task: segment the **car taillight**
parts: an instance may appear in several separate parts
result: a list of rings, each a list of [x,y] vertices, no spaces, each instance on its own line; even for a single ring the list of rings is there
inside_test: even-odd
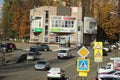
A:
[[[56,74],[61,74],[61,72],[60,72]]]
[[[47,73],[50,74],[50,72]]]

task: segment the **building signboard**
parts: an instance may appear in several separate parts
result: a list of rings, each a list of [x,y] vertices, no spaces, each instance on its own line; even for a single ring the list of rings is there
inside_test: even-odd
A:
[[[51,28],[51,32],[60,32],[62,30],[59,28]]]
[[[35,28],[34,27],[33,32],[42,32],[44,30],[41,28]]]
[[[62,18],[62,16],[53,16],[52,19],[54,19],[61,20]]]
[[[62,28],[54,27],[55,28],[51,28],[51,32],[75,32],[75,29],[69,28],[71,29],[66,28]]]

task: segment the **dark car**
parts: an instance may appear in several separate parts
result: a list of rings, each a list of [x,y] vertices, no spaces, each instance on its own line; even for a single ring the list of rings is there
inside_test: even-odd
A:
[[[39,54],[39,50],[38,47],[34,46],[31,46],[29,52],[36,52],[34,53]]]
[[[17,49],[15,44],[13,43],[3,43],[5,44],[1,44],[1,47],[2,49],[5,48],[5,52],[7,52],[11,51],[12,53],[12,51]]]
[[[103,48],[103,56],[107,56],[107,50],[106,52]]]
[[[46,44],[38,44],[35,46],[37,46],[39,51],[49,51],[50,50],[48,45]]]

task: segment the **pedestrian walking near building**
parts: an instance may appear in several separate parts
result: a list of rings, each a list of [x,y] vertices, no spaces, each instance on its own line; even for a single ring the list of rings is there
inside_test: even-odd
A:
[[[6,52],[6,47],[4,46],[2,50],[3,54],[7,53]]]

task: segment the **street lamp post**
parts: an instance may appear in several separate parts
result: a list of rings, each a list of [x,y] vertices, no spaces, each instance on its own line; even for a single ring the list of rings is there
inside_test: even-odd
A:
[[[113,14],[118,16],[119,19],[120,17],[120,15],[118,13],[114,12],[110,12],[110,14]],[[119,44],[120,42],[120,25],[119,27]]]

